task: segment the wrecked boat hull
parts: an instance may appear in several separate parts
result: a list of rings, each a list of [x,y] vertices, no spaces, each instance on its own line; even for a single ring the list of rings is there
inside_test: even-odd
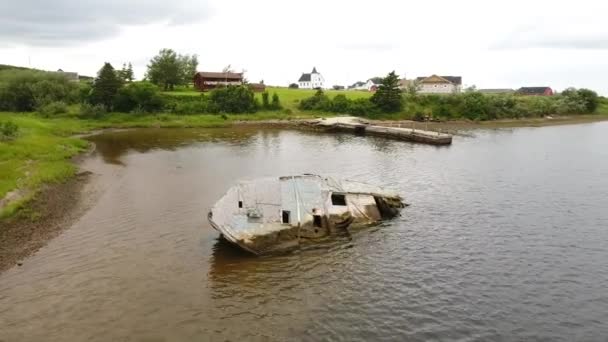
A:
[[[404,205],[401,197],[397,194],[377,186],[346,180],[341,180],[315,175],[299,175],[242,182],[229,190],[209,212],[208,219],[213,228],[217,230],[229,241],[247,251],[257,255],[297,248],[304,243],[317,241],[357,226],[368,226],[396,216]]]

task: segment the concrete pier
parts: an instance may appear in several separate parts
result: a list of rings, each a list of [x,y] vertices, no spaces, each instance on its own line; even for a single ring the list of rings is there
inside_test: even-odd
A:
[[[450,145],[452,142],[452,136],[448,134],[410,128],[390,127],[375,125],[356,117],[334,117],[336,118],[318,119],[316,124],[329,130],[334,130],[347,131],[362,135],[371,135],[416,142],[437,145]]]

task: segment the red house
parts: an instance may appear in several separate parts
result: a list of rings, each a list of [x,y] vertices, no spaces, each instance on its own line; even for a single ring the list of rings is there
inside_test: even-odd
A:
[[[218,87],[222,87],[230,85],[243,85],[243,73],[221,72],[197,72],[194,77],[194,84],[197,89],[201,91],[211,90]]]
[[[521,95],[534,96],[550,96],[554,95],[554,94],[553,90],[549,87],[521,87],[517,92],[517,94]]]

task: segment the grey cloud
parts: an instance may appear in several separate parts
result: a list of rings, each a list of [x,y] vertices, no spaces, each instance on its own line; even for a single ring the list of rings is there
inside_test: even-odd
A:
[[[117,34],[123,26],[130,26],[143,25],[158,22],[166,22],[172,25],[185,24],[204,20],[209,17],[210,10],[205,1],[173,0],[57,0],[3,0],[0,4],[0,45],[24,44],[29,45],[66,45],[109,38]]]

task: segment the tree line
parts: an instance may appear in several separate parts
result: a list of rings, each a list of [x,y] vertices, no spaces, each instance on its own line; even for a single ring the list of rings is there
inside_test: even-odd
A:
[[[368,99],[358,99],[352,100],[341,94],[330,98],[321,89],[313,96],[300,101],[299,108],[303,110],[307,110],[375,117],[387,114],[398,114],[402,117],[418,120],[443,119],[494,120],[494,119],[539,117],[556,114],[587,114],[594,113],[598,107],[600,99],[597,93],[591,90],[570,88],[555,96],[519,96],[515,94],[504,94],[488,95],[473,91],[462,93],[445,95],[431,94],[419,94],[412,87],[404,91],[399,88],[399,79],[394,70],[383,79],[377,91]]]

